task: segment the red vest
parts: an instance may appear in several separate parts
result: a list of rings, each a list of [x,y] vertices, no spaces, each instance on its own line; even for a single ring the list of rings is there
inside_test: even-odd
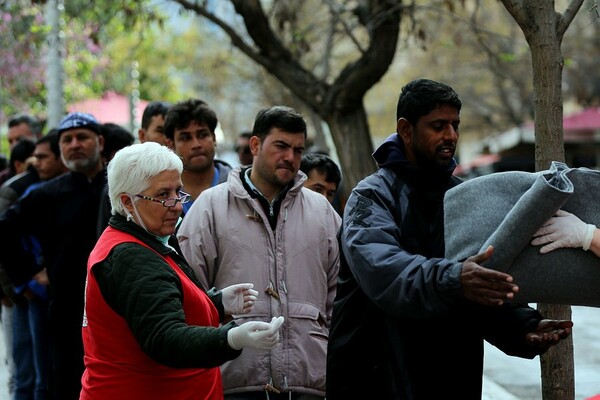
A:
[[[80,400],[115,400],[119,399],[136,400],[167,399],[188,400],[216,400],[223,399],[223,391],[220,371],[218,367],[205,369],[199,368],[171,368],[156,362],[143,352],[130,330],[124,318],[113,311],[105,302],[91,270],[98,263],[105,259],[113,248],[120,243],[133,242],[149,248],[150,247],[130,234],[109,227],[103,233],[89,257],[87,269],[86,297],[84,323],[82,331],[85,355],[84,360],[86,369],[82,378],[82,390]],[[186,324],[200,326],[218,326],[219,322],[218,312],[205,292],[196,286],[171,258],[157,253],[157,257],[163,257],[178,275],[183,289],[183,306]]]

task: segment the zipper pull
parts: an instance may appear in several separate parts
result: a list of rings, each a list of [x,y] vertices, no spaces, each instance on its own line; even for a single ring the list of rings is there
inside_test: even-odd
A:
[[[279,394],[282,392],[279,390],[269,383],[268,383],[264,385],[264,390],[268,392],[273,392],[277,394]]]
[[[278,293],[270,286],[266,288],[264,292],[269,295],[277,299],[281,298],[280,297]]]
[[[262,219],[259,214],[255,211],[251,214],[246,215],[247,218],[253,220],[253,221],[261,223],[262,221]]]

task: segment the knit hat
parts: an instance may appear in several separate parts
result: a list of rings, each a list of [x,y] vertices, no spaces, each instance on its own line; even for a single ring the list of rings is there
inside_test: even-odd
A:
[[[95,132],[96,134],[101,135],[101,131],[99,123],[93,115],[87,113],[79,112],[73,112],[64,117],[60,123],[58,129],[58,137],[65,131],[76,128],[86,128],[91,130]]]

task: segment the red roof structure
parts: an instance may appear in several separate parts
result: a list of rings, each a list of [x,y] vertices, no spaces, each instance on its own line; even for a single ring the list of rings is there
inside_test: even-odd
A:
[[[568,116],[563,119],[563,127],[564,131],[572,131],[583,130],[587,131],[600,129],[600,107],[592,107],[585,109],[582,111]]]
[[[472,170],[485,168],[507,160],[511,157],[515,159],[524,159],[523,151],[516,151],[524,146],[532,146],[535,142],[534,126],[533,122],[528,122],[508,130],[500,134],[485,138],[481,144],[481,148],[493,154],[482,154],[469,161],[460,164],[455,173],[460,174],[465,174]],[[588,149],[600,148],[600,107],[590,107],[563,117],[563,139],[566,152],[572,155],[571,159],[576,156],[583,157],[590,157]],[[600,164],[600,150],[593,150],[598,153],[596,164]],[[526,154],[533,154],[532,150],[527,147]]]
[[[594,143],[595,139],[596,133],[600,131],[600,107],[590,107],[576,113],[563,117],[563,130],[565,143],[570,142],[575,142],[584,143],[582,142]]]
[[[122,126],[126,128],[130,126],[131,119],[130,102],[128,97],[124,95],[109,91],[104,94],[101,98],[95,99],[90,99],[68,105],[67,108],[69,112],[73,112],[77,111],[89,113],[95,116],[100,123],[114,123]],[[139,100],[136,107],[136,126],[140,125],[143,111],[148,103],[148,101]]]

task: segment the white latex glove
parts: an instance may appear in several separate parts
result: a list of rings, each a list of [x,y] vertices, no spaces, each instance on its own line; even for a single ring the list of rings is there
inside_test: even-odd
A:
[[[279,317],[273,317],[270,323],[259,321],[250,321],[229,330],[227,335],[228,343],[233,349],[240,350],[245,347],[248,347],[260,350],[270,350],[278,344],[279,340],[279,329],[285,319],[281,316]]]
[[[531,242],[532,245],[545,245],[540,249],[540,253],[547,253],[559,248],[583,248],[583,250],[588,250],[592,241],[595,228],[593,224],[587,224],[582,221],[576,216],[563,210],[560,210],[549,220],[534,234],[534,238]]]
[[[224,309],[226,315],[241,314],[249,313],[252,309],[258,295],[257,291],[252,289],[254,285],[251,283],[243,283],[229,286],[221,290],[222,294],[222,302]]]

